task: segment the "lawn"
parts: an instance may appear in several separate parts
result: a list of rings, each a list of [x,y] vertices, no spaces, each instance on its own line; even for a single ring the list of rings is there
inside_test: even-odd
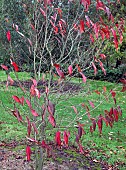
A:
[[[122,85],[108,82],[91,80],[87,80],[87,84],[82,84],[82,89],[78,92],[74,92],[69,94],[67,93],[64,94],[54,93],[50,95],[50,100],[56,104],[56,110],[55,115],[57,124],[60,126],[65,127],[70,130],[70,143],[76,145],[75,140],[75,133],[77,133],[76,122],[72,120],[74,120],[77,115],[78,117],[78,121],[84,125],[84,129],[87,134],[83,135],[81,141],[83,145],[85,150],[88,150],[91,157],[97,161],[103,161],[107,162],[112,165],[116,164],[120,166],[123,170],[123,165],[120,164],[126,163],[126,135],[125,131],[126,127],[126,92],[120,92]],[[14,140],[18,141],[25,140],[26,133],[26,129],[23,125],[18,122],[14,116],[12,116],[11,109],[13,109],[13,105],[14,103],[12,99],[12,95],[23,96],[23,92],[20,88],[10,87],[7,90],[4,84],[1,83],[1,82],[6,80],[6,75],[4,71],[0,71],[0,117],[1,117],[0,122],[0,141],[10,142],[10,141]],[[88,120],[85,108],[81,106],[83,104],[89,107],[91,117],[96,117],[100,114],[104,114],[104,110],[108,110],[115,105],[112,97],[110,93],[111,88],[116,92],[116,99],[117,105],[121,106],[122,112],[122,117],[119,118],[119,121],[114,123],[113,128],[107,127],[104,122],[103,126],[103,130],[102,135],[99,135],[98,128],[96,130],[92,135],[90,132],[90,123]],[[48,140],[54,140],[53,134],[57,129],[52,130],[51,124],[47,126],[47,136]],[[19,80],[25,80],[30,79],[30,75],[27,73],[18,73]],[[22,116],[29,114],[28,107],[26,106],[20,108]],[[73,83],[78,84],[82,81],[76,78],[72,78],[71,81]],[[88,101],[94,102],[95,108],[92,108]],[[77,110],[78,114],[76,114],[71,106],[75,106]],[[16,76],[11,72],[11,77],[16,80]],[[104,96],[104,86],[106,87],[107,91]],[[39,102],[42,103],[43,99]],[[26,94],[27,98],[28,96],[27,92]],[[63,127],[61,131],[65,129]],[[100,94],[97,93],[100,92]]]

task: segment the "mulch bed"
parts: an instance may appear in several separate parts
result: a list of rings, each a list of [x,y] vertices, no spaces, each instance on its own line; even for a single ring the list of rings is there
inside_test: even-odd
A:
[[[74,147],[70,147],[66,149],[58,149],[54,148],[53,151],[53,155],[52,159],[50,158],[49,158],[45,161],[44,168],[42,169],[47,170],[89,170],[94,170],[99,168],[104,170],[108,170],[110,168],[107,163],[100,161],[102,162],[97,162],[96,160],[92,160],[88,155],[88,153],[86,150],[85,154],[87,154],[87,156],[85,155],[79,154]],[[34,162],[33,160],[29,162],[26,161],[25,150],[25,149],[20,150],[16,151],[14,151],[17,145],[18,146],[20,144],[13,142],[11,144],[7,144],[3,143],[0,144],[0,169],[3,170],[33,170],[34,168]],[[53,144],[52,147],[54,147]],[[24,147],[25,148],[25,144]]]
[[[63,82],[58,83],[58,81],[52,81],[51,80],[50,85],[52,92],[56,93],[55,92],[65,93],[68,92],[66,93],[70,92],[68,93],[79,92],[77,91],[81,90],[81,86],[77,84],[69,82],[61,81]],[[26,80],[28,81],[23,81],[17,82],[19,81],[14,81],[13,85],[12,86],[18,87],[22,87],[21,86],[26,89],[30,89],[31,85],[33,84],[32,80]],[[41,93],[45,92],[45,87],[48,86],[48,81],[41,81],[43,80],[39,81],[38,80],[37,87]]]
[[[118,167],[118,165],[112,166],[108,165],[108,163],[107,163],[102,160],[99,161],[90,157],[90,151],[86,150],[84,151],[85,153],[84,154],[80,154],[77,150],[77,148],[73,146],[71,146],[67,148],[61,148],[57,149],[52,143],[53,154],[51,157],[46,159],[45,161],[43,170],[120,170]],[[30,162],[27,162],[26,159],[25,153],[25,149],[23,149],[14,149],[20,145],[24,146],[24,148],[25,148],[25,144],[13,141],[11,143],[7,143],[3,142],[0,143],[0,170],[35,170],[35,164],[34,159],[33,157],[34,153],[32,154],[32,158]]]

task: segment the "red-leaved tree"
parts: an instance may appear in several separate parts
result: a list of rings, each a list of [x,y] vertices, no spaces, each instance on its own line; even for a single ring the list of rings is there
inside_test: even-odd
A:
[[[29,143],[33,143],[35,147],[36,169],[42,169],[45,151],[46,149],[47,156],[52,156],[52,149],[48,141],[49,134],[54,135],[54,142],[56,146],[60,148],[64,147],[68,147],[71,133],[75,134],[75,141],[80,153],[84,154],[84,149],[82,145],[82,136],[86,133],[84,129],[84,125],[88,125],[90,133],[93,133],[98,126],[100,136],[102,134],[103,124],[112,127],[114,122],[117,122],[122,113],[120,106],[117,105],[116,100],[116,92],[112,89],[108,93],[106,87],[102,87],[102,92],[96,89],[92,91],[98,96],[99,104],[98,104],[91,100],[82,102],[83,99],[79,100],[79,96],[82,93],[84,98],[92,93],[89,86],[88,79],[85,75],[85,71],[93,68],[95,76],[100,68],[105,76],[106,72],[104,65],[104,60],[106,60],[106,55],[102,53],[102,49],[105,45],[104,42],[106,39],[115,45],[115,50],[118,50],[118,46],[122,43],[123,39],[124,23],[125,25],[124,19],[120,18],[116,21],[109,7],[109,6],[119,4],[119,0],[111,3],[109,0],[105,2],[98,0],[94,1],[88,0],[66,0],[62,1],[54,0],[37,0],[21,4],[26,14],[26,26],[19,26],[15,23],[12,23],[11,28],[8,27],[6,34],[7,42],[10,49],[10,59],[9,68],[4,62],[1,66],[7,73],[7,80],[6,87],[8,88],[16,83],[21,88],[23,95],[18,97],[17,94],[13,94],[12,97],[14,108],[11,108],[11,114],[17,119],[19,123],[23,123],[27,128],[27,137],[28,144],[26,147],[27,160],[30,161],[32,151]],[[29,87],[26,87],[18,78],[18,72],[24,70],[23,63],[23,55],[17,56],[15,43],[19,44],[19,49],[21,41],[25,42],[27,53],[25,56],[29,62],[28,67],[32,66],[32,72],[33,72]],[[94,117],[92,113],[105,101],[109,103],[110,97],[113,101],[113,105],[109,110],[105,110],[101,114]],[[14,71],[17,79],[16,82],[12,79],[9,73],[11,69]],[[20,38],[15,40],[11,33],[13,32]],[[126,86],[125,80],[121,80],[124,85],[122,91],[126,90],[125,84]],[[70,99],[74,96],[78,99],[76,103]],[[78,86],[74,77],[79,77],[79,84]],[[24,114],[24,108],[26,109]]]

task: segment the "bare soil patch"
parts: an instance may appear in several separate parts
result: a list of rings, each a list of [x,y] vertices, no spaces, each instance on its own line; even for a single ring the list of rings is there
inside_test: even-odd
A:
[[[53,152],[53,156],[50,156],[52,157],[46,159],[45,161],[43,170],[119,170],[118,165],[112,166],[108,165],[108,163],[101,160],[99,161],[90,157],[90,151],[86,149],[84,154],[80,154],[77,150],[77,148],[73,146],[66,148],[61,148],[57,149],[52,143]],[[11,143],[7,143],[3,142],[0,143],[0,169],[3,170],[35,170],[34,165],[35,165],[33,157],[34,155],[34,153],[32,153],[32,158],[30,162],[27,162],[26,160],[25,149],[25,143],[12,141]],[[22,149],[17,148],[21,145]],[[22,146],[24,146],[24,150],[23,148]]]
[[[60,83],[57,81],[51,81],[50,84],[50,88],[51,86],[52,92],[56,93],[54,92],[67,93],[65,92],[69,93],[78,92],[80,89],[81,91],[81,86],[78,84],[73,83],[69,82],[60,82]],[[30,89],[31,85],[33,84],[32,80],[26,80],[28,81],[23,81],[17,82],[19,81],[14,81],[13,85],[12,86],[18,87],[22,87],[26,89]],[[48,83],[48,81],[44,81],[40,80],[42,81],[38,81],[37,86],[40,92],[43,93],[45,91],[45,87],[48,86],[49,81]]]

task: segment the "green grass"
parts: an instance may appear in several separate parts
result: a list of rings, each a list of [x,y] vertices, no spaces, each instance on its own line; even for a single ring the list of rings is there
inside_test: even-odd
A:
[[[17,79],[17,75],[18,76],[20,80],[26,80],[30,78],[30,73],[23,72],[19,72],[15,74],[15,72],[11,72],[10,75],[12,79],[16,80]],[[7,79],[7,75],[5,71],[0,71],[0,83],[2,81],[6,81]]]
[[[82,84],[82,90],[78,93],[69,95],[69,94],[60,95],[59,93],[50,95],[50,100],[56,104],[56,109],[55,116],[57,124],[62,126],[61,132],[65,128],[71,131],[70,139],[70,143],[74,143],[75,139],[75,133],[77,133],[76,122],[72,121],[77,117],[79,122],[85,124],[84,129],[86,133],[82,138],[81,141],[83,145],[86,150],[90,150],[90,154],[94,159],[99,160],[101,159],[108,162],[109,164],[113,164],[116,162],[125,162],[126,144],[126,135],[125,131],[126,127],[125,120],[126,122],[126,93],[121,93],[120,91],[122,87],[121,84],[118,84],[100,81],[88,80],[86,84]],[[13,87],[9,87],[7,91],[4,85],[0,84],[0,102],[0,118],[1,116],[0,123],[0,141],[4,141],[19,140],[25,139],[27,129],[23,125],[19,123],[9,110],[14,108],[14,103],[12,99],[12,95],[16,95],[20,97],[24,95],[21,89]],[[110,110],[110,108],[114,106],[114,102],[109,91],[113,88],[115,92],[116,90],[116,95],[117,105],[121,105],[120,106],[123,112],[123,116],[119,118],[119,122],[114,123],[113,128],[107,127],[103,123],[103,132],[101,138],[99,135],[98,129],[91,135],[89,131],[90,122],[87,117],[86,109],[80,105],[83,103],[89,107],[90,111],[91,117],[96,117],[100,114],[104,115],[104,110]],[[47,136],[48,140],[54,140],[54,134],[57,129],[58,128],[52,129],[52,125],[48,124],[47,129]],[[18,107],[22,116],[29,114],[29,110],[25,103],[24,107],[17,104],[17,108]],[[22,80],[26,80],[30,78],[29,74],[25,73],[18,73],[19,79]],[[4,71],[0,71],[0,82],[6,80],[6,75]],[[89,104],[89,100],[93,102],[96,108],[93,110]],[[107,100],[103,94],[103,87],[106,86],[107,90],[106,94]],[[78,111],[78,115],[75,114],[71,106],[75,106]],[[78,84],[78,79],[72,78],[71,81]],[[16,79],[14,73],[11,73],[11,78]],[[99,95],[94,92],[94,90],[98,90],[101,94]],[[41,106],[43,102],[43,97],[40,101]],[[27,92],[25,96],[28,96]]]

